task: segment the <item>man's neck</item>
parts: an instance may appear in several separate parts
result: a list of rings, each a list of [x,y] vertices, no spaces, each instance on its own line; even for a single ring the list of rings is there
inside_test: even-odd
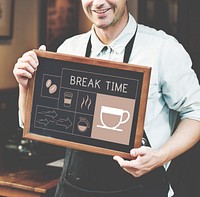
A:
[[[121,21],[121,22],[116,24],[113,26],[109,27],[105,29],[97,28],[95,25],[94,29],[96,34],[102,43],[107,44],[105,45],[109,45],[113,40],[115,40],[118,36],[123,30],[126,26],[128,22],[128,16],[125,16]]]

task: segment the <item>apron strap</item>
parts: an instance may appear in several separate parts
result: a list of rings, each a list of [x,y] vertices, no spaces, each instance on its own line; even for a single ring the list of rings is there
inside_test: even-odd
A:
[[[124,63],[128,63],[130,58],[130,57],[133,47],[135,40],[136,35],[138,27],[137,25],[136,30],[133,36],[126,46],[125,49],[125,51],[123,61]],[[90,35],[87,45],[86,50],[85,57],[90,57],[91,53],[92,44],[91,43],[91,35]]]

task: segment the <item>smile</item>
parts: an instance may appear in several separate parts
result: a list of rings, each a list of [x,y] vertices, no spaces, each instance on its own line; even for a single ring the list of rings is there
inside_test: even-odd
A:
[[[96,10],[92,10],[96,13],[99,14],[103,14],[109,11],[111,8],[107,8],[109,9]]]

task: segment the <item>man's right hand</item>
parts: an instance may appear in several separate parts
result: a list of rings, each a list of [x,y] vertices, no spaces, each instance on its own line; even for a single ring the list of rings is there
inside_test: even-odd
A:
[[[14,67],[13,72],[14,75],[16,79],[19,84],[20,85],[25,88],[29,85],[28,84],[29,79],[31,79],[34,73],[37,69],[39,63],[38,60],[36,53],[33,51],[29,51],[25,53],[24,53],[22,57],[18,59],[18,60]],[[43,45],[39,47],[39,50],[46,50],[46,47]]]

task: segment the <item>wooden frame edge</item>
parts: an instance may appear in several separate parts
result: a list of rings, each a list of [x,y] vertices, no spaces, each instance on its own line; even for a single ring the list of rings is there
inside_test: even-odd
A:
[[[116,155],[120,156],[124,158],[131,159],[131,158],[130,154],[123,152],[109,149],[105,148],[97,147],[90,145],[77,143],[75,142],[67,141],[60,139],[52,138],[45,136],[38,136],[37,134],[29,133],[30,127],[31,115],[28,115],[31,113],[33,98],[35,83],[35,74],[34,76],[30,81],[28,94],[27,99],[27,105],[26,103],[27,108],[26,115],[23,137],[43,142],[65,147],[68,145],[70,148],[75,149],[86,151],[90,151],[92,148],[92,152],[97,153],[109,155]],[[137,148],[141,146],[141,141],[137,140],[142,138],[143,133],[144,121],[141,120],[142,117],[145,117],[146,106],[147,102],[149,85],[151,71],[151,67],[141,66],[134,65],[134,71],[132,65],[128,64],[122,64],[114,61],[115,65],[119,65],[119,69],[130,70],[137,72],[142,72],[144,76],[143,75],[143,80],[141,94],[144,96],[140,98],[140,106],[138,114],[138,119],[137,123],[138,125],[136,130],[134,143],[134,147]],[[92,65],[96,65],[96,62],[108,63],[106,60],[99,60],[91,58],[87,58],[78,56],[62,54],[52,52],[35,50],[34,51],[38,56],[47,58],[58,59],[69,61],[73,62],[78,59],[83,61],[80,63],[88,63],[88,60]],[[116,68],[110,64],[106,67]],[[97,66],[102,66],[103,68],[102,64]],[[147,91],[147,94],[143,94],[146,93]]]

